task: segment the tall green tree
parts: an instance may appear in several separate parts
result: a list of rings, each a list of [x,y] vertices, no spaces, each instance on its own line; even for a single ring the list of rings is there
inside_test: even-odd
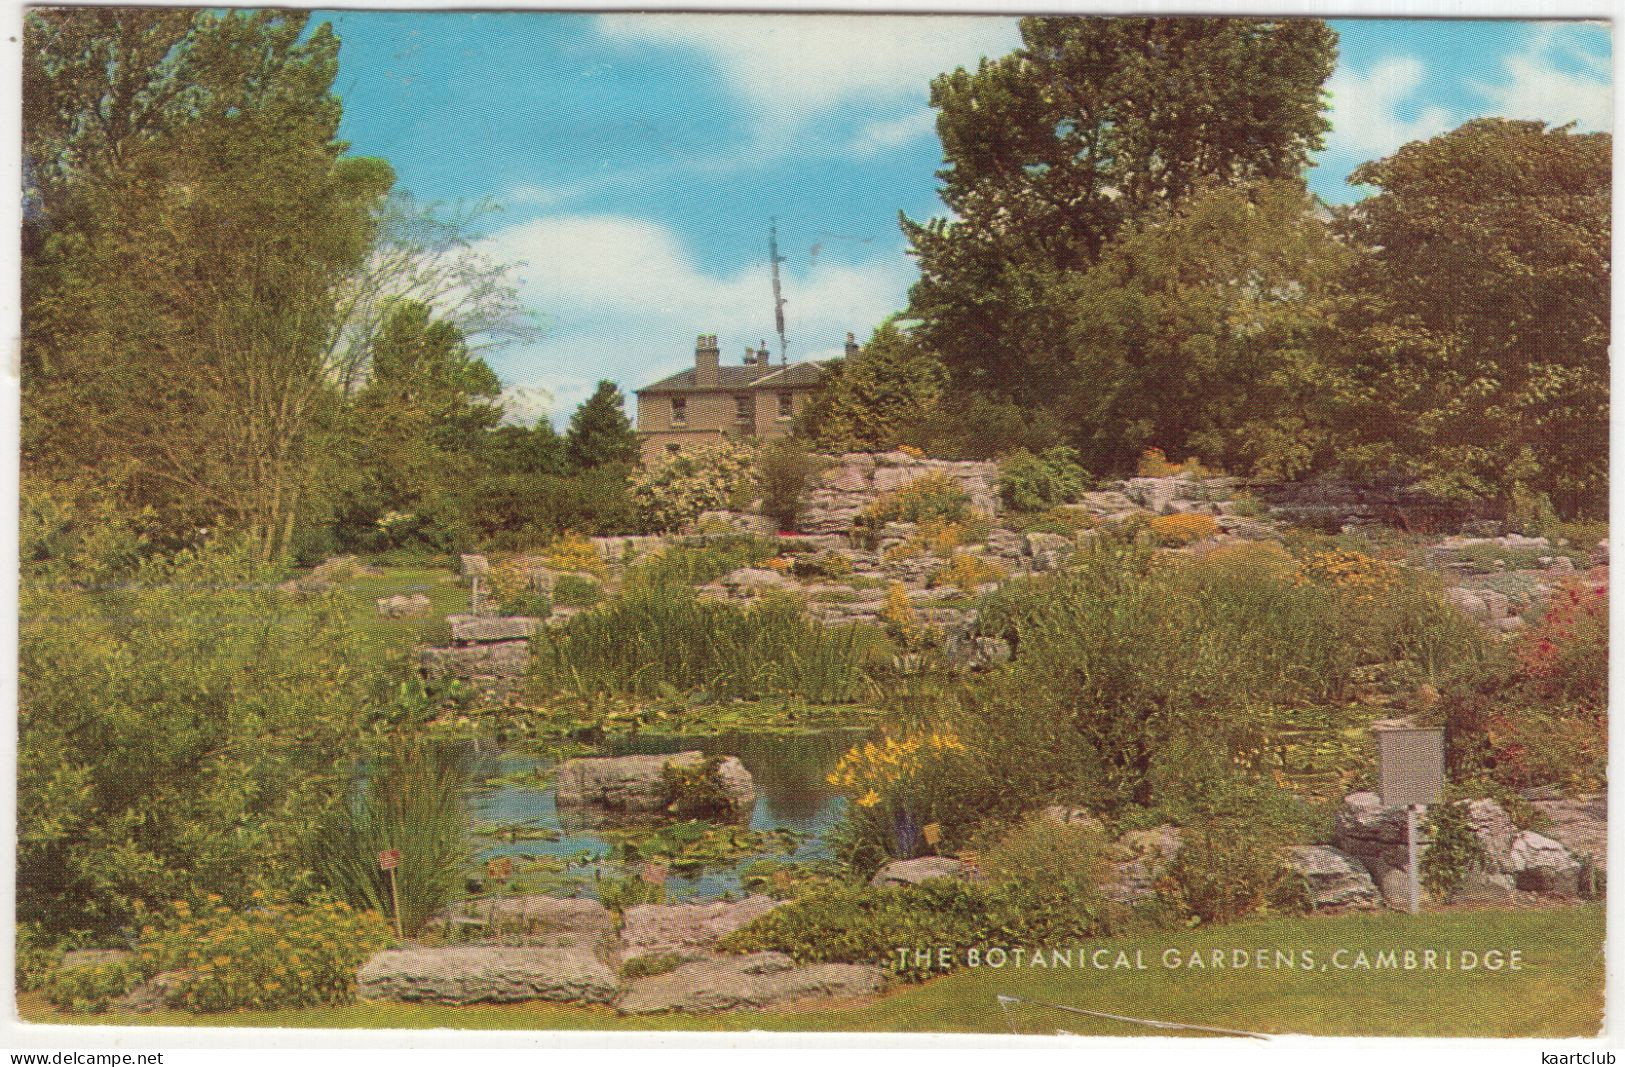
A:
[[[1051,315],[1054,284],[1091,265],[1126,222],[1179,201],[1205,183],[1292,177],[1299,174],[1326,131],[1321,88],[1335,63],[1335,34],[1323,22],[1307,19],[1031,17],[1021,21],[1022,46],[1010,55],[935,79],[930,96],[945,154],[940,195],[953,220],[901,221],[920,269],[909,312],[922,320],[921,340],[948,364],[956,389],[975,389],[1026,403],[1053,395],[1066,362],[1063,324]]]
[[[393,545],[412,539],[445,551],[464,546],[467,540],[465,493],[479,474],[487,449],[487,436],[501,419],[499,378],[483,360],[471,353],[461,331],[452,323],[432,318],[429,306],[406,300],[395,305],[372,344],[367,383],[356,395],[348,415],[348,433],[354,461],[346,466],[355,476],[341,510],[346,533],[380,532],[379,521],[388,518],[385,541]]]
[[[339,44],[325,24],[307,33],[307,16],[282,12],[194,12],[183,28],[162,11],[77,9],[28,15],[36,116],[64,107],[78,109],[24,139],[32,151],[58,153],[30,161],[34,174],[46,176],[42,235],[25,267],[25,463],[115,484],[130,507],[152,506],[172,533],[220,523],[247,536],[262,559],[281,556],[328,454],[320,443],[339,403],[332,360],[337,298],[365,262],[392,173],[382,161],[347,158],[337,136],[341,105],[331,91]],[[149,119],[110,122],[109,111],[137,114],[132,95],[170,101]],[[150,65],[143,76],[101,57],[115,54]],[[99,125],[123,131],[119,136],[92,133]]]
[[[1190,456],[1234,473],[1281,478],[1303,474],[1322,458],[1326,440],[1321,353],[1336,300],[1334,287],[1348,257],[1299,180],[1246,186],[1218,185],[1141,219],[1109,246],[1096,265],[1058,289],[1072,358],[1066,366],[1067,389],[1059,406],[1089,469],[1132,473],[1141,452],[1154,446],[1179,459]]]
[[[868,343],[853,355],[827,365],[819,392],[810,400],[798,420],[797,432],[819,449],[828,452],[861,451],[886,451],[911,438],[940,399],[946,382],[946,368],[893,318],[877,327]]]
[[[1356,170],[1349,180],[1379,190],[1346,215],[1347,239],[1361,251],[1350,280],[1351,307],[1343,317],[1330,383],[1336,410],[1340,457],[1353,474],[1390,474],[1418,480],[1436,492],[1533,507],[1543,495],[1563,513],[1607,513],[1611,136],[1528,121],[1481,119],[1428,141],[1416,142]]]
[[[614,383],[606,380],[599,383],[593,395],[581,404],[572,415],[565,437],[566,455],[571,466],[577,470],[587,470],[613,464],[631,464],[637,461],[639,453],[637,436],[625,412],[625,397]]]

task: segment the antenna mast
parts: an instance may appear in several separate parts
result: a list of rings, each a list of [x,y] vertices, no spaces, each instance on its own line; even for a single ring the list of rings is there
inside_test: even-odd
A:
[[[770,256],[776,327],[780,342],[781,352],[781,365],[787,365],[787,346],[784,315],[784,306],[786,302],[782,296],[779,265],[786,260],[779,254],[776,237],[776,218],[770,220]]]

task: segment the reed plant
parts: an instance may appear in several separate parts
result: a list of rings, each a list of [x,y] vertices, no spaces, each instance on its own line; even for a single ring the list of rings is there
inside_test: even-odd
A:
[[[356,908],[394,915],[390,876],[379,867],[379,853],[398,849],[399,863],[394,872],[401,924],[408,937],[417,934],[436,913],[455,900],[462,890],[462,870],[468,851],[468,820],[462,795],[469,778],[460,756],[449,747],[420,737],[394,738],[359,774],[348,801],[321,823],[316,834],[311,863],[319,880]]]
[[[791,696],[819,703],[842,703],[860,700],[869,690],[869,675],[889,656],[889,644],[880,631],[856,625],[827,627],[806,617],[795,597],[769,595],[747,608],[703,600],[682,586],[635,590],[536,639],[532,681],[539,696],[613,694],[653,697],[679,692],[702,692],[716,699]]]

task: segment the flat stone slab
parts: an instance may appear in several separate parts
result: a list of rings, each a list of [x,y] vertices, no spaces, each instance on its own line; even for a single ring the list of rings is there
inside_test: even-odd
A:
[[[89,968],[118,963],[134,962],[136,953],[125,949],[81,949],[65,952],[57,968],[63,970]]]
[[[457,1004],[535,1000],[593,1003],[609,1003],[620,993],[617,979],[605,964],[588,951],[550,948],[455,947],[387,950],[375,954],[359,969],[357,994],[364,999],[384,999]]]
[[[529,664],[530,653],[528,640],[521,640],[440,648],[431,648],[423,651],[420,662],[424,673],[432,678],[448,676],[469,680],[485,677],[503,679],[516,679],[523,676]]]
[[[634,981],[616,1006],[622,1014],[636,1015],[675,1011],[696,1013],[765,1008],[791,1001],[817,998],[874,996],[885,988],[885,974],[879,966],[854,964],[818,964],[799,967],[788,956],[773,951],[742,956],[703,960],[683,965],[668,973]]]
[[[520,940],[530,946],[594,950],[614,938],[614,921],[609,911],[596,900],[554,897],[546,895],[524,895],[509,897],[487,897],[450,906],[436,915],[435,922],[440,925],[475,925],[487,938]]]
[[[625,955],[629,957],[654,953],[702,954],[712,948],[721,938],[786,902],[763,895],[751,895],[737,902],[723,901],[661,905],[640,905],[626,909],[621,934]]]
[[[933,878],[968,878],[969,872],[963,861],[950,857],[926,856],[907,860],[895,860],[888,863],[873,876],[870,885],[877,887],[892,885],[917,884]]]
[[[453,615],[447,617],[453,641],[467,643],[487,643],[525,639],[534,635],[539,625],[538,618],[521,616],[495,616]]]

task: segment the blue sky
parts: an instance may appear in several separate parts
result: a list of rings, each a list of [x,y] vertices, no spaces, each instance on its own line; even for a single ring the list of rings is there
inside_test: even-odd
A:
[[[745,347],[773,337],[766,241],[769,217],[777,216],[783,255],[791,359],[836,353],[848,329],[863,337],[884,317],[903,306],[914,272],[897,225],[898,210],[922,219],[940,211],[934,175],[941,158],[926,94],[934,74],[1012,50],[1018,41],[1015,19],[969,16],[650,15],[349,11],[317,14],[333,23],[343,43],[337,89],[345,103],[343,133],[356,153],[386,157],[416,198],[449,203],[495,200],[503,211],[487,220],[482,251],[515,265],[524,301],[546,326],[542,339],[496,351],[487,358],[516,395],[514,408],[562,419],[604,377],[629,391],[689,363],[695,334],[718,333],[725,361],[739,362]],[[1341,20],[1339,65],[1329,84],[1334,128],[1309,180],[1324,199],[1342,203],[1361,195],[1344,182],[1352,167],[1477,116],[1495,114],[1611,129],[1611,39],[1604,25],[1502,21]]]

